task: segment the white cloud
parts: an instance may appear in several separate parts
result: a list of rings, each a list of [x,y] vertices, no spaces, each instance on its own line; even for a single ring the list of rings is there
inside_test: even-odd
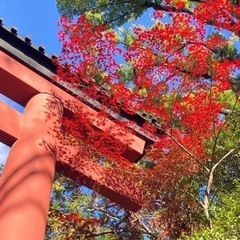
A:
[[[0,142],[0,164],[4,164],[6,161],[10,148],[7,146]]]

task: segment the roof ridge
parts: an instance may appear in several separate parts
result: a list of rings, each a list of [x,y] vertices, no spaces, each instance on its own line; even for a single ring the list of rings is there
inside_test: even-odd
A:
[[[50,55],[45,52],[46,49],[44,45],[41,45],[37,46],[33,44],[32,43],[32,38],[28,35],[24,37],[19,34],[18,32],[18,28],[15,26],[13,26],[10,28],[5,25],[4,24],[4,19],[0,17],[0,27],[4,29],[23,42],[24,42],[30,46],[34,49],[36,50],[47,57],[47,58],[51,59],[59,57],[58,56],[58,54],[53,53],[55,54]]]

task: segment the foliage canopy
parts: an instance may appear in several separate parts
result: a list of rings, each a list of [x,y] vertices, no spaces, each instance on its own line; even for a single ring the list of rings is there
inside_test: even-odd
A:
[[[127,223],[133,228],[126,231],[132,232],[137,229],[139,239],[143,233],[154,239],[175,239],[189,235],[204,237],[225,237],[230,228],[222,229],[223,215],[229,210],[229,221],[236,227],[238,209],[234,207],[231,212],[228,205],[237,206],[239,193],[239,148],[240,144],[239,119],[239,63],[240,7],[238,1],[222,0],[218,1],[198,0],[194,1],[182,0],[140,1],[70,1],[58,0],[58,7],[63,16],[60,21],[61,29],[59,35],[63,45],[62,54],[59,59],[58,75],[60,79],[66,82],[89,98],[98,101],[101,106],[99,117],[111,111],[118,113],[124,112],[130,115],[139,114],[146,122],[139,127],[147,134],[153,135],[157,140],[147,148],[144,157],[136,164],[129,164],[120,153],[121,146],[113,144],[105,135],[96,132],[91,126],[91,117],[83,115],[80,108],[75,122],[71,119],[67,119],[67,129],[73,138],[92,146],[91,150],[83,152],[116,171],[128,172],[137,177],[133,179],[146,189],[144,195],[147,205],[137,214],[127,214],[122,223]],[[129,28],[113,29],[134,18],[138,18],[150,7],[152,22],[150,27],[136,25]],[[130,125],[118,120],[114,121],[126,132],[133,131]],[[81,14],[75,21],[66,17],[71,17]],[[237,239],[238,233],[233,231],[232,239]],[[194,232],[205,228],[199,234]]]

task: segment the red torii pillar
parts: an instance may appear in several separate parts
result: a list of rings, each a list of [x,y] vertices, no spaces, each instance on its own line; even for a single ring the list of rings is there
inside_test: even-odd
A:
[[[4,52],[0,50],[0,89],[2,93],[21,104],[26,106],[24,114],[20,114],[5,104],[0,102],[1,117],[0,122],[0,140],[10,146],[14,143],[10,152],[4,171],[0,180],[0,240],[37,240],[43,239],[45,229],[51,186],[55,169],[55,165],[58,145],[54,136],[56,128],[60,128],[60,124],[54,126],[55,130],[52,132],[53,124],[61,118],[61,111],[59,111],[59,103],[52,94],[53,93],[63,98],[63,100],[69,100],[81,105],[85,112],[90,112],[96,118],[97,114],[96,111],[70,95],[49,81],[49,78],[45,77]],[[66,156],[62,159],[58,159],[57,166],[58,170],[72,179],[91,187],[96,183],[98,184],[100,193],[130,210],[135,211],[140,208],[142,203],[141,190],[128,179],[117,173],[115,175],[109,174],[109,169],[90,159],[86,159],[82,155],[80,161],[70,162]],[[142,155],[144,149],[145,141],[135,135],[129,134],[129,137],[132,141],[129,147],[130,151],[126,153],[128,160],[134,161]],[[106,125],[100,126],[93,122],[97,128],[103,131],[108,131],[109,128],[119,130],[112,120],[106,119]],[[46,106],[49,101],[55,104],[56,108],[52,107],[53,111],[58,110],[49,121],[47,111],[49,110]],[[74,148],[69,146],[70,153],[74,156]],[[118,141],[125,140],[118,137]]]
[[[38,94],[29,101],[24,111],[19,137],[12,147],[9,155],[1,178],[0,185],[0,240],[39,240],[44,239],[45,230],[52,184],[54,175],[57,151],[56,136],[54,136],[57,127],[55,123],[60,123],[62,109],[59,108],[59,103],[57,99],[51,95],[47,94]],[[55,114],[51,114],[51,119],[49,116],[47,106],[49,102],[56,107],[51,109]]]

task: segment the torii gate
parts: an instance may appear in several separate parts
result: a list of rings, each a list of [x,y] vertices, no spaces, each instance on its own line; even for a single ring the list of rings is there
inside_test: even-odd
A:
[[[0,92],[21,105],[25,107],[24,114],[20,113],[3,102],[0,102],[0,141],[11,147],[10,152],[0,182],[0,240],[39,240],[44,238],[45,229],[52,183],[56,166],[56,170],[74,180],[91,188],[96,182],[99,187],[99,192],[111,200],[132,211],[137,211],[142,205],[141,189],[134,185],[130,179],[126,179],[120,174],[115,173],[114,179],[109,177],[108,169],[100,164],[82,156],[78,163],[69,161],[69,155],[63,156],[59,160],[57,154],[58,144],[52,127],[61,129],[60,121],[63,111],[63,107],[53,93],[66,100],[73,101],[95,117],[97,113],[93,102],[85,103],[75,99],[74,95],[65,91],[64,87],[59,85],[52,79],[55,69],[51,58],[45,55],[43,47],[36,48],[31,45],[31,39],[18,36],[16,28],[7,29],[0,19]],[[134,128],[137,134],[129,134],[129,138],[133,140],[129,146],[130,150],[124,154],[125,158],[132,162],[136,162],[143,155],[146,145],[152,142],[151,138],[142,133],[138,124],[145,120],[136,115]],[[94,126],[103,131],[116,128],[116,124],[108,118],[105,126]],[[52,104],[53,115],[50,119],[47,113],[48,109],[47,104]],[[128,121],[127,116],[114,115],[113,117]],[[74,157],[74,148],[68,146],[69,151]],[[116,141],[123,141],[120,137]]]

